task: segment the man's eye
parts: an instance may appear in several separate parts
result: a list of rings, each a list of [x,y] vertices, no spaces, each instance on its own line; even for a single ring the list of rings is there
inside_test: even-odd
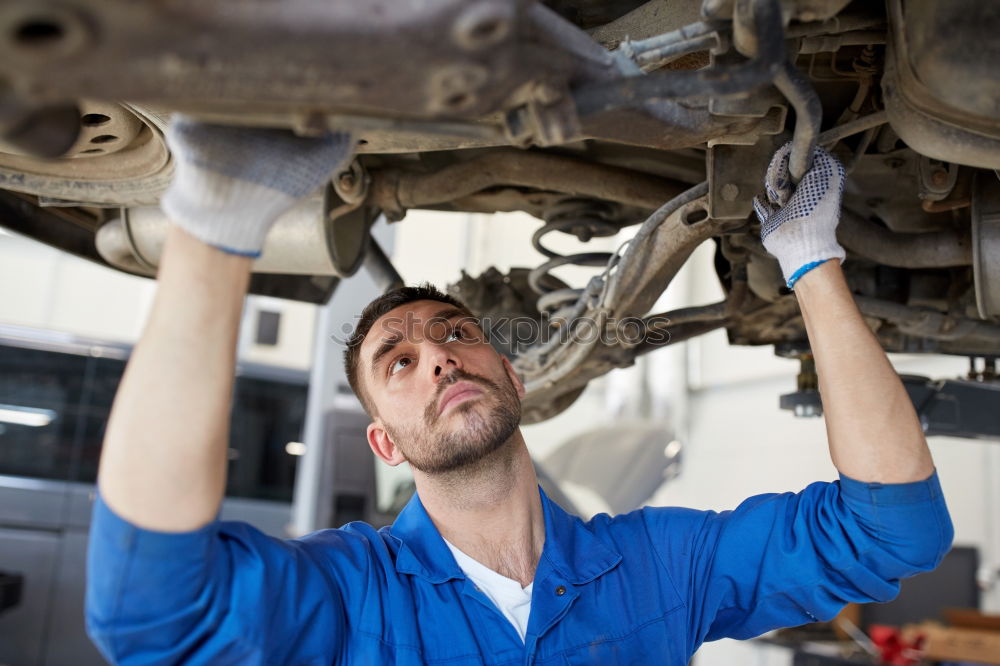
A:
[[[450,340],[454,337],[454,339],[462,339],[465,337],[461,330],[456,328],[451,331],[448,335],[447,339]]]
[[[398,368],[406,367],[405,365],[400,367],[400,364],[406,361],[408,366],[411,359],[408,357],[403,356],[394,361],[390,368],[390,375],[396,374]]]

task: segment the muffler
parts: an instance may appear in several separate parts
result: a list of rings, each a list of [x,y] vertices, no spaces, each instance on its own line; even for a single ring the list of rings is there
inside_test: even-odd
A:
[[[343,248],[335,248],[335,238],[343,236],[343,230],[336,227],[352,224],[356,221],[340,217],[332,219],[326,215],[323,197],[315,196],[303,200],[287,213],[278,219],[268,236],[261,255],[253,264],[253,271],[259,273],[335,276],[347,277],[355,271],[357,261],[344,261]],[[95,242],[98,252],[110,264],[125,271],[155,277],[171,222],[158,207],[121,208],[121,215],[105,224],[96,233]],[[361,254],[367,247],[359,247]]]

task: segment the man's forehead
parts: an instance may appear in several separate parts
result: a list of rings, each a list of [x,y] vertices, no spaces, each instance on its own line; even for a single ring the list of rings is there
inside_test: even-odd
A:
[[[430,300],[422,300],[403,304],[382,315],[373,323],[361,345],[362,359],[370,359],[376,348],[385,342],[396,340],[418,340],[429,334],[440,334],[442,331],[433,331],[435,324],[443,324],[456,316],[467,316],[463,310],[447,303]]]

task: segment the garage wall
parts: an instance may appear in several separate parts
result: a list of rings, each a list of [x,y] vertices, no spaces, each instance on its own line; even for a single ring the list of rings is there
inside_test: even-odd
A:
[[[685,445],[682,475],[660,489],[648,503],[706,509],[723,510],[735,507],[746,497],[765,492],[797,491],[816,480],[833,480],[838,476],[828,457],[825,430],[821,419],[797,419],[777,409],[778,395],[794,387],[794,370],[778,376],[706,387],[692,393],[690,406],[691,434]],[[934,436],[930,443],[955,527],[955,544],[979,547],[983,565],[980,578],[991,587],[983,593],[984,611],[1000,613],[1000,596],[995,576],[1000,563],[997,481],[1000,477],[1000,444]],[[735,663],[790,664],[786,654],[757,653],[747,644],[726,640],[704,645],[698,656],[697,666],[722,666]],[[899,371],[911,372],[919,370],[935,376],[949,376],[944,363],[927,361],[895,363]],[[931,372],[935,364],[943,371]]]
[[[135,343],[140,336],[155,295],[156,281],[123,273],[68,254],[34,241],[0,229],[0,323],[12,324],[59,331],[108,341]],[[240,359],[300,369],[310,368],[316,306],[310,304],[264,297],[248,296],[240,342]],[[256,344],[254,335],[260,311],[280,313],[277,345]]]
[[[543,222],[525,213],[503,213],[492,215],[415,210],[408,212],[404,220],[394,224],[396,244],[391,258],[407,284],[428,280],[441,289],[460,278],[461,268],[475,277],[492,265],[505,272],[512,267],[535,267],[548,259],[531,246],[531,236]],[[620,241],[615,238],[598,238],[584,245],[568,234],[554,233],[544,237],[542,242],[553,251],[566,254],[576,251],[609,251]],[[555,274],[572,285],[582,285],[597,269],[567,266],[556,269]]]
[[[9,232],[0,231],[0,322],[62,331],[115,341],[130,342],[136,340],[151,303],[155,286],[152,281],[112,271]]]

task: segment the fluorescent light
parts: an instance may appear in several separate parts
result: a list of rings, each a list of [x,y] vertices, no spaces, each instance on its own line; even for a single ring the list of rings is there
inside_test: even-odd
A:
[[[43,409],[14,405],[0,404],[0,422],[4,422],[18,425],[22,425],[32,427],[43,427],[49,425],[58,414],[53,410]]]
[[[301,442],[294,442],[288,442],[285,447],[285,450],[287,454],[295,456],[302,456],[306,451],[306,445]]]

